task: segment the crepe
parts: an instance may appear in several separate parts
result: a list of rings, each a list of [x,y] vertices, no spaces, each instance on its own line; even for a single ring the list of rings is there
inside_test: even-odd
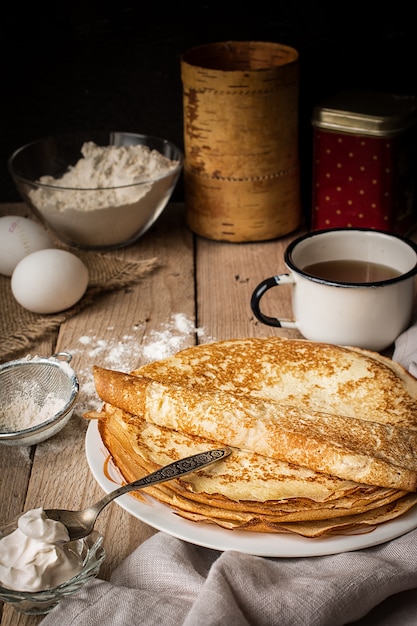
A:
[[[345,532],[357,532],[361,528],[372,528],[375,524],[403,513],[417,502],[417,494],[409,494],[398,490],[373,487],[342,480],[258,455],[234,449],[232,455],[208,468],[166,483],[146,488],[148,494],[167,505],[180,516],[191,521],[213,523],[224,528],[263,532],[288,532],[313,537],[341,530]],[[130,482],[170,462],[214,447],[210,441],[186,435],[150,424],[139,418],[109,405],[104,405],[103,411],[89,415],[99,419],[99,428],[104,444],[112,450],[113,461],[121,470],[126,482]],[[142,500],[142,491],[131,494]]]
[[[187,519],[214,523],[223,527],[270,532],[290,532],[312,537],[335,532],[357,532],[402,514],[416,503],[417,467],[414,451],[417,443],[417,381],[397,364],[375,353],[306,341],[273,338],[234,340],[189,348],[172,357],[145,366],[129,374],[94,367],[97,393],[104,402],[102,412],[89,412],[88,417],[98,419],[101,436],[115,463],[128,482],[176,459],[224,444],[234,447],[231,456],[209,468],[146,490],[150,495],[167,504],[178,514]]]
[[[186,385],[207,390],[218,390],[265,398],[328,413],[417,429],[417,380],[397,363],[376,353],[357,348],[350,348],[302,340],[295,340],[272,337],[267,339],[251,338],[225,341],[191,347],[165,359],[151,363],[131,372],[166,384]]]
[[[329,475],[316,473],[312,470],[235,448],[231,456],[207,468],[183,477],[180,481],[189,493],[196,494],[197,500],[199,492],[220,499],[225,497],[237,502],[250,501],[261,503],[270,500],[308,499],[317,503],[330,502],[355,493],[358,499],[363,496],[370,497],[377,492],[392,492],[397,490],[380,489],[337,478]],[[112,447],[113,456],[130,458],[127,470],[130,478],[136,471],[150,472],[174,461],[198,453],[216,446],[212,441],[199,437],[188,435],[149,423],[143,419],[106,404],[101,412],[93,415],[99,419],[99,430],[105,443]]]
[[[222,391],[209,391],[191,386],[161,383],[136,375],[131,375],[94,366],[94,376],[97,393],[105,401],[136,415],[142,416],[146,421],[184,433],[206,438],[217,444],[228,445],[299,465],[357,482],[412,491],[417,487],[417,458],[414,453],[417,448],[417,430],[394,427],[388,424],[303,409],[266,399]]]
[[[366,512],[343,517],[318,520],[311,520],[296,522],[273,522],[261,519],[254,519],[252,523],[238,523],[234,520],[219,519],[196,513],[188,513],[177,511],[181,517],[196,522],[214,523],[226,529],[232,530],[236,528],[253,532],[284,533],[296,534],[308,538],[315,538],[327,535],[337,535],[359,534],[372,531],[377,525],[394,519],[408,512],[417,502],[416,494],[407,494],[393,503]]]

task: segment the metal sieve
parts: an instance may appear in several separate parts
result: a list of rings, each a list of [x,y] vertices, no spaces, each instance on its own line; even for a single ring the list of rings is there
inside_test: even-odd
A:
[[[58,352],[49,357],[28,357],[7,362],[0,366],[0,443],[12,445],[33,445],[50,437],[62,429],[71,417],[73,409],[79,390],[79,384],[76,374],[69,365],[72,355],[67,352]]]

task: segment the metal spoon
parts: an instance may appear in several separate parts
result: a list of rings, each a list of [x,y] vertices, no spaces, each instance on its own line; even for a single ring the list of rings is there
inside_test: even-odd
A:
[[[95,504],[81,511],[75,511],[59,509],[48,509],[44,510],[46,517],[60,522],[65,525],[68,531],[70,540],[80,539],[90,534],[94,527],[97,517],[107,504],[116,498],[126,493],[154,484],[165,482],[187,474],[207,466],[219,460],[226,458],[231,452],[231,448],[220,448],[196,454],[174,462],[134,482],[124,485],[108,494]]]

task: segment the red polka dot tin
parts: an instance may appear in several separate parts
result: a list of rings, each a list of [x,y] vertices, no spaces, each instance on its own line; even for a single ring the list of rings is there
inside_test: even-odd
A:
[[[406,234],[410,232],[417,224],[416,176],[417,172],[417,98],[369,92],[350,92],[339,93],[314,110],[312,122],[314,131],[313,144],[313,203],[311,225],[311,230],[345,227],[365,227]]]

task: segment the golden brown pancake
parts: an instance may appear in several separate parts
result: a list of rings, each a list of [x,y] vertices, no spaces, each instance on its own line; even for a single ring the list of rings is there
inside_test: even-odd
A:
[[[367,528],[405,512],[417,501],[417,494],[413,494],[352,483],[283,464],[261,456],[234,450],[231,456],[214,465],[177,480],[145,489],[148,494],[168,506],[180,516],[193,521],[214,523],[224,528],[261,532],[288,532],[312,537],[340,530],[345,533]],[[183,435],[153,425],[106,404],[102,412],[91,416],[100,419],[99,426],[106,447],[111,447],[114,462],[123,472],[125,480],[129,482],[170,462],[212,447],[209,441]],[[311,484],[310,496],[318,493],[316,485],[321,484],[321,502],[306,497],[305,486]],[[263,500],[267,496],[275,496],[275,500]],[[134,496],[141,499],[141,492],[135,492]],[[256,473],[254,469],[258,471],[259,481],[254,480]],[[263,475],[265,468],[272,473]],[[250,470],[244,478],[245,468]]]
[[[417,441],[417,381],[399,365],[373,352],[299,340],[271,338],[234,340],[189,348],[171,357],[139,368],[130,375],[98,367],[94,370],[97,393],[105,403],[101,412],[91,412],[87,417],[98,418],[101,436],[115,463],[129,482],[176,459],[224,444],[234,447],[231,456],[210,467],[180,479],[149,488],[147,492],[186,519],[213,523],[225,528],[264,532],[289,532],[311,537],[334,533],[360,532],[404,513],[416,503],[417,475],[416,449]]]
[[[104,401],[136,415],[142,416],[146,421],[184,433],[206,438],[218,445],[228,445],[299,465],[357,482],[412,491],[417,486],[417,461],[413,451],[417,448],[417,430],[396,427],[386,424],[299,408],[271,400],[223,391],[208,391],[186,385],[162,384],[137,375],[133,376],[111,370],[95,367],[94,376],[97,393]]]
[[[251,501],[256,504],[256,508],[263,509],[262,504],[267,501],[288,501],[288,509],[295,507],[299,501],[310,506],[327,502],[333,504],[335,500],[339,501],[345,496],[355,496],[345,504],[350,507],[353,501],[385,497],[399,490],[374,487],[349,481],[250,452],[233,449],[233,454],[220,462],[180,479],[179,484],[183,485],[189,495],[193,494],[196,500],[199,493],[204,493],[204,500],[209,493],[212,498],[234,500],[238,507],[240,502]],[[175,431],[149,423],[143,419],[106,404],[102,412],[93,414],[99,421],[99,429],[105,443],[112,446],[113,454],[119,457],[129,458],[129,479],[135,473],[147,473],[174,461],[215,447],[213,441]],[[174,482],[170,482],[168,486],[176,489]]]
[[[195,346],[181,351],[172,357],[151,363],[131,372],[164,384],[188,385],[206,390],[227,391],[276,400],[291,405],[328,413],[412,428],[417,428],[417,380],[397,363],[376,353],[354,348],[349,348],[299,339],[295,340],[274,337],[265,339],[252,338],[231,340]]]

